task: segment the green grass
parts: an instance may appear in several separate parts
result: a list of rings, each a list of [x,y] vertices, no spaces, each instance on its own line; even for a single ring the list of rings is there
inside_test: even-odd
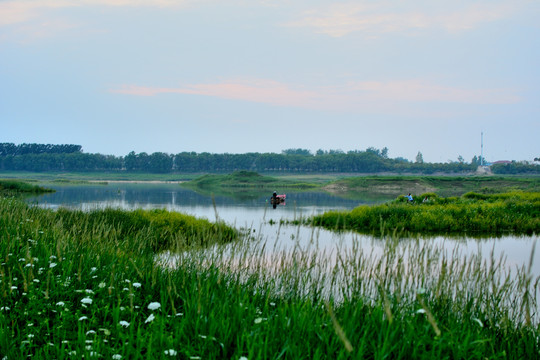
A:
[[[343,196],[355,198],[363,198],[366,194],[375,193],[393,194],[395,196],[406,193],[416,193],[435,192],[443,196],[459,196],[470,191],[489,193],[504,192],[514,190],[520,190],[532,192],[536,192],[540,191],[540,178],[536,177],[468,176],[366,176],[364,177],[349,177],[341,179],[328,183],[324,188],[325,189]]]
[[[333,211],[318,215],[304,221],[331,229],[344,230],[353,230],[364,233],[383,235],[386,230],[396,230],[405,236],[411,233],[424,234],[447,234],[496,235],[508,233],[515,234],[540,234],[540,193],[514,191],[506,193],[486,195],[488,194],[467,193],[460,197],[442,198],[433,193],[427,193],[414,198],[414,203],[408,203],[403,195],[396,200],[385,204],[372,206],[364,205],[349,211]],[[428,202],[423,202],[424,198],[428,198]]]
[[[260,197],[261,191],[266,191],[269,197],[273,191],[299,191],[312,190],[320,187],[320,185],[293,180],[283,179],[261,175],[255,172],[243,171],[239,171],[225,175],[219,175],[209,174],[201,176],[191,181],[181,184],[183,186],[205,195],[217,195],[240,198],[253,199]]]
[[[32,179],[42,181],[53,181],[57,180],[64,181],[92,181],[94,180],[107,181],[188,181],[200,176],[202,174],[157,174],[133,172],[56,172],[52,171],[46,172],[5,171],[0,172],[0,177],[12,179]]]
[[[0,179],[0,196],[9,196],[25,194],[30,194],[30,195],[50,192],[54,192],[54,190],[49,189],[23,181],[10,180],[6,179],[7,180]]]
[[[450,253],[428,242],[399,242],[391,237],[382,242],[382,256],[362,252],[360,245],[341,253],[332,261],[313,248],[269,249],[262,243],[256,246],[247,238],[219,245],[203,250],[198,242],[171,243],[177,254],[154,251],[154,242],[183,231],[179,215],[163,212],[120,212],[101,210],[89,213],[67,210],[57,212],[28,206],[17,199],[0,199],[0,353],[8,359],[70,359],[74,358],[179,359],[434,359],[469,359],[538,358],[540,329],[537,308],[538,279],[533,278],[527,266],[507,274],[504,259],[482,260],[480,256]],[[202,229],[205,238],[217,235]],[[199,230],[187,233],[195,237]]]

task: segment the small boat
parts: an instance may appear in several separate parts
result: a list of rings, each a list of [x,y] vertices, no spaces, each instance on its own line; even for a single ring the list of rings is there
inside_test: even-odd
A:
[[[270,199],[272,204],[281,204],[285,203],[286,197],[285,193],[280,195],[272,196]]]

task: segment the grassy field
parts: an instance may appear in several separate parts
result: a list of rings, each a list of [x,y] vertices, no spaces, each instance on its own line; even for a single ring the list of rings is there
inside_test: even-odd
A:
[[[262,190],[269,194],[278,189],[281,191],[290,191],[294,192],[318,189],[321,185],[300,181],[298,179],[280,178],[260,175],[259,173],[244,171],[240,171],[225,175],[220,175],[210,174],[204,175],[181,185],[204,195],[217,195],[233,197],[255,198],[259,198]]]
[[[395,196],[408,193],[417,194],[433,192],[441,196],[459,196],[471,191],[485,193],[493,193],[517,190],[540,192],[540,177],[511,177],[489,176],[367,176],[365,177],[348,177],[332,181],[324,185],[323,189],[340,196],[351,198],[363,198],[371,194],[387,194]]]
[[[185,227],[177,215],[164,212],[109,212],[105,210],[88,213],[66,210],[58,212],[28,206],[15,198],[0,198],[0,354],[8,359],[71,359],[75,358],[140,359],[411,359],[471,359],[540,358],[540,332],[537,298],[539,279],[533,278],[527,266],[508,274],[502,258],[484,262],[479,256],[448,253],[434,245],[385,239],[382,257],[376,258],[357,247],[340,254],[334,262],[308,248],[285,251],[248,246],[249,237],[230,242],[231,233],[207,224]],[[165,244],[172,252],[158,252]],[[217,244],[206,250],[200,250],[208,244]],[[200,241],[184,241],[196,237]]]
[[[62,180],[81,181],[172,181],[176,182],[185,181],[189,181],[202,175],[200,174],[153,174],[149,173],[117,172],[28,172],[2,171],[0,174],[0,178],[9,179],[29,180],[48,181]]]

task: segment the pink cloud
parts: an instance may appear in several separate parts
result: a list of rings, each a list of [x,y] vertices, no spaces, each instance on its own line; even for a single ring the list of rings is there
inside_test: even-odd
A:
[[[508,104],[520,102],[520,98],[514,90],[502,89],[468,89],[438,85],[419,80],[380,82],[376,81],[366,82],[352,82],[337,86],[321,86],[309,88],[301,86],[277,82],[272,80],[257,79],[250,81],[234,81],[210,84],[194,84],[171,88],[124,85],[119,88],[108,90],[112,93],[140,96],[156,96],[160,94],[184,94],[216,97],[225,99],[246,101],[270,104],[277,106],[288,106],[324,110],[345,110],[349,111],[370,110],[384,110],[390,105],[406,105],[412,103],[430,103],[435,102],[473,104]]]

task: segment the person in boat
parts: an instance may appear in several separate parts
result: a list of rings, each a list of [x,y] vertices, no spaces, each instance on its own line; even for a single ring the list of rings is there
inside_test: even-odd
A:
[[[274,209],[276,209],[277,205],[277,204],[279,201],[279,199],[277,197],[277,193],[278,192],[274,191],[272,196],[271,199],[271,204],[272,204]]]

